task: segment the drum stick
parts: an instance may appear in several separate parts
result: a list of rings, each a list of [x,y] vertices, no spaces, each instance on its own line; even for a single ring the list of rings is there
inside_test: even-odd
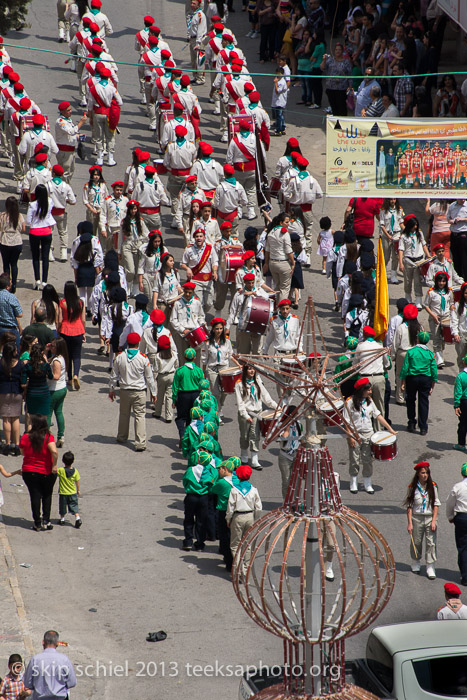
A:
[[[417,551],[417,550],[415,546],[415,545],[412,533],[410,533],[411,542],[414,550],[415,555]]]
[[[387,436],[383,436],[383,437],[379,439],[379,440],[374,443],[377,444],[378,444],[387,439]]]

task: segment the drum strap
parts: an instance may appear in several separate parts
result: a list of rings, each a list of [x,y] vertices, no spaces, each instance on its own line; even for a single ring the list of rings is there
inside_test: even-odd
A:
[[[193,276],[195,276],[201,271],[208,260],[211,254],[212,248],[213,247],[208,244],[207,243],[199,261],[192,270]]]

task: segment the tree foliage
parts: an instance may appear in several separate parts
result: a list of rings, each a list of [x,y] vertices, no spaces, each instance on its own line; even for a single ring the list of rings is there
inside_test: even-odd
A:
[[[0,0],[0,34],[5,34],[10,30],[15,29],[24,23],[27,13],[30,0]]]

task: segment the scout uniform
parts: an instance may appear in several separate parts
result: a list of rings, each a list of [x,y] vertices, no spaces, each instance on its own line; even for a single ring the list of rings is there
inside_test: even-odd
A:
[[[226,338],[224,343],[217,344],[214,340],[209,340],[202,345],[201,356],[201,361],[210,383],[210,389],[217,400],[218,405],[221,411],[227,395],[222,391],[219,380],[219,370],[228,368],[232,357],[233,351],[230,339]],[[216,317],[212,319],[210,323],[211,327],[220,322],[225,327],[225,320]]]
[[[262,335],[258,333],[243,331],[237,328],[236,339],[236,349],[239,354],[251,354],[256,355],[260,353],[260,347]],[[230,330],[231,326],[235,323],[237,318],[239,324],[242,325],[242,317],[246,310],[246,303],[251,295],[246,295],[242,284],[242,289],[237,291],[232,300],[226,326],[227,330]],[[255,296],[267,298],[267,294],[255,283],[253,290]],[[243,281],[255,281],[255,275],[251,272],[247,272],[243,277]]]
[[[256,136],[251,130],[251,125],[247,120],[242,120],[239,125],[240,129],[239,133],[232,138],[228,147],[226,157],[226,162],[233,165],[235,170],[237,179],[244,188],[247,196],[248,204],[247,219],[254,219],[256,215],[255,208],[257,202],[256,195]]]
[[[245,190],[241,184],[236,180],[234,166],[227,164],[223,168],[224,174],[224,178],[216,188],[212,204],[216,210],[217,218],[222,221],[226,220],[232,222],[232,231],[236,233],[238,229],[238,221],[242,214],[242,209],[248,206],[248,202]]]
[[[370,439],[374,432],[373,422],[380,414],[373,401],[368,398],[363,400],[359,411],[355,409],[352,396],[346,400],[344,405],[343,414],[344,419],[355,428],[358,433],[360,440],[360,444],[356,443],[354,447],[349,444],[349,474],[351,479],[350,486],[351,492],[357,492],[358,488],[357,478],[361,467],[366,491],[373,493],[373,489],[371,485],[371,479],[373,472],[373,460],[370,443]],[[369,385],[369,381],[365,378],[355,381],[354,387],[356,390],[363,386]]]
[[[79,140],[78,136],[79,132],[78,126],[74,125],[71,118],[67,118],[61,113],[55,124],[55,140],[58,148],[57,161],[62,167],[64,171],[63,178],[65,181],[69,182],[73,176],[75,168],[75,162],[76,150]],[[70,104],[65,101],[59,104],[59,111],[66,109]]]
[[[229,496],[226,513],[226,522],[230,524],[231,538],[231,549],[233,560],[242,539],[246,533],[254,523],[256,515],[262,510],[262,505],[257,488],[251,485],[249,481],[252,471],[251,467],[247,465],[242,465],[236,469],[236,473],[239,483],[233,483]],[[251,556],[251,551],[249,548],[244,552],[241,562],[241,572],[244,577],[248,568]]]
[[[146,51],[149,34],[149,27],[154,24],[154,18],[148,15],[144,17],[144,28],[136,33],[134,47],[139,55],[138,76],[141,98],[141,104],[147,104],[147,101],[145,93],[144,66],[141,62],[141,56]]]
[[[204,84],[205,81],[204,72],[201,73],[197,72],[199,56],[199,50],[201,49],[203,39],[207,32],[207,23],[205,14],[200,8],[200,2],[196,11],[191,13],[187,16],[187,36],[189,41],[191,65],[193,72],[193,76],[196,80],[196,84]]]
[[[108,249],[117,248],[118,235],[120,231],[121,223],[127,212],[127,208],[128,198],[123,194],[116,198],[114,193],[105,197],[103,202],[100,220],[99,239],[105,253]],[[112,184],[112,188],[119,186],[124,187],[123,181],[117,181]],[[107,234],[105,238],[101,233],[104,228]]]
[[[199,156],[194,162],[189,174],[197,177],[198,186],[205,192],[205,197],[208,201],[212,201],[216,189],[222,180],[223,174],[223,169],[221,164],[211,157],[213,150],[212,146],[202,141],[198,143]]]
[[[446,604],[438,609],[437,614],[437,619],[443,620],[447,619],[452,620],[467,620],[467,606],[463,604],[460,599],[461,595],[461,590],[455,583],[444,583],[444,589],[446,597]]]
[[[284,194],[286,201],[293,205],[298,205],[302,212],[306,226],[305,231],[306,251],[309,255],[312,251],[312,208],[314,201],[323,197],[323,192],[318,182],[310,175],[306,169],[309,163],[306,159],[301,156],[295,160],[299,168],[297,175],[290,180],[285,189]]]
[[[113,33],[113,29],[111,24],[106,14],[101,11],[102,4],[101,0],[91,0],[90,9],[83,17],[89,17],[92,21],[98,25],[99,29],[99,36],[105,36],[109,35]]]
[[[203,307],[200,300],[197,296],[193,296],[189,301],[183,296],[174,303],[171,316],[171,324],[177,335],[175,337],[180,359],[184,352],[190,347],[184,336],[186,330],[192,330],[205,324],[205,317]],[[183,285],[184,288],[195,289],[196,285],[192,282],[188,282]],[[198,346],[195,356],[198,355],[198,362],[200,356],[201,348]]]
[[[298,352],[303,352],[303,338],[300,338],[299,344],[300,328],[300,319],[294,314],[289,313],[285,319],[280,313],[273,315],[270,322],[263,348],[263,354],[267,355],[271,344],[275,354],[288,354]],[[286,304],[290,304],[290,300],[285,299],[279,302],[278,308]]]
[[[138,184],[133,191],[133,196],[140,202],[140,214],[146,225],[149,231],[161,228],[160,208],[161,204],[170,206],[170,201],[160,180],[155,178],[156,172],[154,166],[146,166],[144,170],[145,174],[145,179]]]
[[[208,519],[208,495],[215,477],[211,465],[211,456],[206,452],[201,452],[199,456],[199,463],[192,467],[188,467],[183,478],[183,484],[186,495],[184,501],[184,538],[182,548],[186,551],[190,551],[194,545],[195,550],[200,551],[204,550],[207,533]]]
[[[45,117],[41,114],[37,114],[32,117],[33,123],[33,129],[27,130],[22,137],[18,149],[24,164],[28,164],[31,157],[33,157],[35,148],[39,143],[48,148],[48,153],[49,157],[58,153],[58,147],[53,137],[50,132],[46,131],[43,127],[45,123]]]
[[[385,370],[389,368],[390,362],[387,355],[372,360],[373,355],[383,349],[383,344],[375,340],[376,335],[374,329],[369,326],[363,326],[362,331],[364,340],[358,344],[353,355],[353,364],[355,365],[363,361],[364,363],[359,373],[369,378],[372,389],[372,399],[380,413],[384,413],[385,379]]]
[[[423,305],[433,313],[441,320],[438,324],[430,313],[428,316],[430,332],[433,342],[433,349],[435,353],[435,360],[438,367],[444,367],[444,362],[443,353],[445,346],[444,338],[442,334],[442,325],[450,326],[450,312],[454,305],[453,292],[447,285],[443,289],[439,289],[432,287],[428,290],[423,301]],[[435,274],[435,280],[437,275],[447,274],[441,270]]]
[[[180,113],[171,120],[164,125],[162,135],[160,142],[162,150],[165,151],[169,143],[176,142],[177,138],[176,133],[176,127],[181,126],[185,128],[187,132],[185,137],[188,141],[195,142],[195,135],[193,126],[189,120],[184,118]],[[183,112],[181,104],[179,108],[175,107],[175,111]]]
[[[416,574],[420,569],[420,562],[423,550],[423,540],[425,537],[425,553],[427,569],[427,574],[429,578],[435,578],[435,574],[433,566],[437,559],[436,544],[436,531],[432,531],[431,526],[433,518],[433,509],[442,506],[439,498],[437,485],[433,481],[434,497],[433,505],[430,502],[428,491],[422,487],[421,483],[418,480],[414,493],[414,499],[411,508],[413,529],[411,538],[410,555],[413,563],[411,568]],[[428,466],[429,462],[420,462],[413,468],[417,471]],[[430,576],[430,567],[432,571]]]
[[[169,171],[167,186],[167,190],[171,199],[171,212],[174,217],[178,206],[178,196],[181,188],[190,172],[196,153],[196,147],[194,143],[186,139],[187,131],[185,127],[178,125],[175,129],[176,141],[168,144],[164,157],[164,164]],[[172,221],[175,228],[177,223]]]
[[[57,164],[52,167],[52,178],[48,184],[49,195],[53,203],[53,207],[51,213],[55,220],[60,241],[60,261],[64,263],[67,259],[68,240],[67,221],[67,214],[66,209],[67,205],[72,205],[76,204],[76,197],[71,187],[63,178],[64,171],[61,165]]]
[[[97,165],[103,165],[104,146],[107,151],[107,159],[106,164],[110,166],[116,165],[114,158],[116,129],[111,130],[108,121],[111,105],[115,103],[120,106],[123,104],[122,99],[115,87],[109,80],[111,73],[108,68],[102,68],[100,74],[100,80],[89,79],[87,83],[89,90],[88,109],[92,114],[93,139],[97,149]]]
[[[419,409],[418,422],[421,434],[426,435],[428,428],[429,398],[432,387],[438,380],[438,374],[434,354],[426,345],[430,338],[430,333],[422,331],[418,334],[419,344],[407,350],[400,374],[401,380],[405,380],[406,388],[406,401],[409,432],[416,432],[416,417],[415,402],[418,394],[418,405]]]
[[[186,248],[183,254],[182,261],[182,265],[185,265],[192,270],[192,281],[196,286],[196,293],[201,300],[204,311],[207,312],[211,308],[213,300],[213,273],[218,265],[218,257],[214,248],[209,244],[205,242],[200,249],[194,243]]]
[[[184,352],[185,364],[176,370],[173,381],[172,394],[172,403],[176,406],[177,412],[176,424],[179,432],[180,441],[182,440],[189,417],[191,409],[195,400],[199,393],[200,382],[203,378],[203,372],[193,361],[196,356],[194,348],[189,348]]]

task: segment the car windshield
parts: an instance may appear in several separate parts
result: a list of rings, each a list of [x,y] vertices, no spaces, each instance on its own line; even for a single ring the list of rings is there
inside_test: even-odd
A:
[[[467,697],[467,655],[459,655],[457,656],[445,656],[417,661],[413,661],[413,667],[420,687],[424,690],[435,695],[442,696],[465,698]]]

